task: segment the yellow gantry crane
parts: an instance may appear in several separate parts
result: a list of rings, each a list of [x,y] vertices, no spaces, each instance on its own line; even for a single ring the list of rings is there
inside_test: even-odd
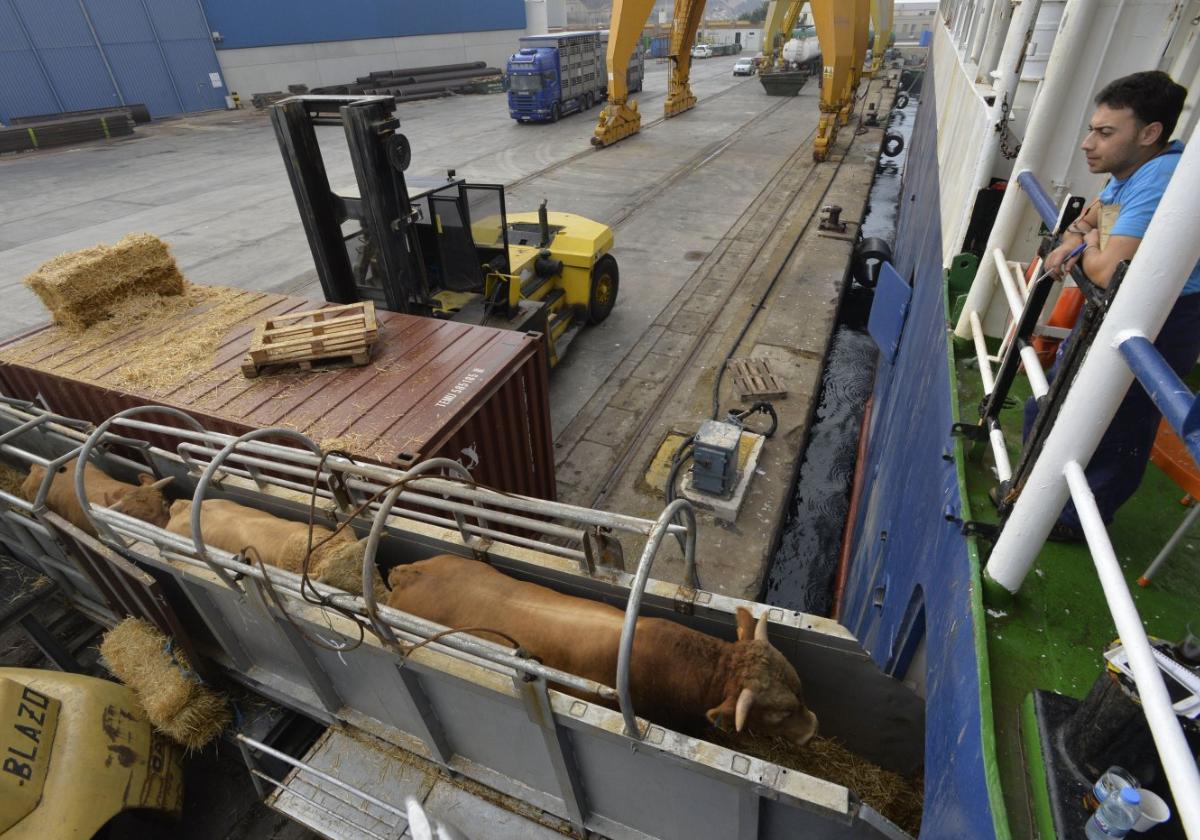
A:
[[[839,127],[848,124],[864,72],[870,23],[874,20],[875,32],[872,72],[881,67],[883,53],[891,33],[893,0],[809,0],[822,54],[820,117],[813,155],[817,161],[826,159]],[[640,131],[641,117],[636,102],[629,102],[625,74],[612,69],[627,67],[654,4],[654,0],[614,0],[607,53],[609,103],[601,112],[591,143],[601,148]],[[692,49],[705,6],[705,0],[675,0],[669,55],[671,65],[664,114],[667,118],[691,109],[697,103],[689,82]],[[768,8],[763,45],[764,69],[774,68],[782,59],[782,47],[794,27],[805,0],[772,0]]]
[[[812,0],[811,4],[823,61],[819,107],[820,117],[813,155],[815,160],[825,160],[836,137],[838,128],[848,123],[855,103],[859,84],[863,77],[868,41],[870,20],[874,15],[876,22],[876,44],[886,44],[890,36],[892,0]],[[886,31],[881,23],[886,19]],[[876,54],[882,55],[877,47]]]
[[[810,0],[771,0],[764,22],[764,29],[762,41],[762,51],[763,59],[760,69],[767,70],[783,65],[783,48],[796,26],[802,8]]]
[[[630,102],[624,72],[613,72],[613,68],[627,67],[654,4],[654,0],[614,0],[606,58],[608,70],[608,104],[601,112],[591,143],[598,147],[608,146],[640,130],[641,118],[636,102]],[[670,117],[690,109],[697,103],[691,90],[689,80],[692,49],[703,13],[706,0],[675,0],[669,55],[671,64],[667,96],[664,106],[664,116]]]
[[[875,35],[872,50],[872,57],[871,76],[879,72],[883,65],[883,58],[891,39],[893,24],[893,0],[871,0],[871,20]]]

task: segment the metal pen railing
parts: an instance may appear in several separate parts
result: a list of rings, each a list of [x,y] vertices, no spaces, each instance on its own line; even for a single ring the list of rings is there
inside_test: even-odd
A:
[[[81,509],[102,540],[127,551],[137,551],[138,543],[154,546],[163,558],[209,572],[242,597],[248,582],[317,609],[324,608],[305,599],[305,588],[340,613],[361,617],[385,643],[428,644],[446,654],[617,702],[632,737],[641,738],[629,689],[633,631],[651,567],[666,534],[678,536],[683,550],[687,585],[697,589],[695,515],[687,501],[675,501],[654,521],[504,493],[474,484],[464,466],[448,459],[432,459],[403,471],[323,454],[317,444],[290,429],[258,429],[237,437],[208,431],[182,411],[162,406],[139,406],[114,415],[86,436],[76,429],[71,436],[83,442],[50,463],[64,463],[77,456],[75,487]],[[385,530],[393,517],[432,523],[458,533],[466,546],[482,552],[489,547],[480,537],[564,556],[564,548],[547,540],[571,540],[585,546],[589,529],[643,535],[648,537],[633,579],[625,614],[617,673],[618,689],[548,667],[511,649],[375,603],[376,556]],[[362,564],[363,595],[357,596],[287,571],[257,563],[204,543],[200,513],[206,494],[228,474],[248,478],[264,491],[273,486],[308,493],[336,503],[342,512],[372,517]],[[130,444],[170,457],[168,452],[116,433],[115,428],[127,428],[161,437],[181,439],[177,453],[182,465],[199,475],[192,498],[191,537],[183,537],[116,510],[93,504],[87,497],[83,470],[94,452],[115,443]],[[589,551],[566,548],[587,574],[593,571]],[[184,428],[140,419],[145,414],[159,414],[182,420]],[[28,513],[44,508],[50,474],[37,501],[23,505]],[[28,430],[36,425],[13,409],[18,428]],[[449,479],[425,475],[438,468],[456,474]],[[507,533],[503,528],[520,528],[534,534],[532,538]],[[302,448],[264,441],[268,437],[285,438]],[[45,422],[70,420],[50,414]],[[377,500],[362,504],[355,495]],[[440,511],[429,515],[411,507]],[[7,432],[3,440],[17,439]]]

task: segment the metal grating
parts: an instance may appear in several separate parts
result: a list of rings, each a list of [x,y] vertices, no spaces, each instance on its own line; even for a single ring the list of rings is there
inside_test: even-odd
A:
[[[787,397],[787,389],[773,371],[768,360],[759,358],[735,358],[728,361],[727,368],[733,378],[734,390],[742,401],[773,399],[781,399]]]

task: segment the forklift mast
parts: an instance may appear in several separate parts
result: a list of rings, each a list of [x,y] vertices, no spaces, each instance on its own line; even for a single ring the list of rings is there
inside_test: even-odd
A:
[[[304,95],[291,98],[273,105],[271,117],[326,300],[344,304],[369,299],[391,311],[422,315],[430,314],[434,307],[421,243],[414,226],[418,214],[411,203],[404,173],[411,159],[407,138],[399,133],[394,98],[387,96]],[[317,137],[316,126],[343,127],[357,183],[357,195],[338,195],[331,189]],[[344,234],[342,225],[349,220],[357,221],[361,228]]]

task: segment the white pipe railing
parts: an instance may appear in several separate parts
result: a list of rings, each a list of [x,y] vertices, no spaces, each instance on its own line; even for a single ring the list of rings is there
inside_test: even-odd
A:
[[[1074,78],[1073,68],[1087,46],[1086,33],[1100,5],[1099,0],[1068,0],[1060,24],[1033,109],[1013,169],[1015,173],[1040,170],[1051,147],[1061,141],[1062,113],[1067,104]],[[1005,192],[985,249],[988,254],[996,249],[1009,250],[1026,209],[1020,195],[1023,191],[1014,178]],[[997,277],[994,264],[984,259],[980,264],[968,295],[964,311],[986,312],[990,304]],[[964,315],[955,327],[956,335],[967,339],[970,334],[969,320]],[[1023,11],[1019,7],[1009,28],[1011,36]]]
[[[978,313],[971,310],[969,317],[973,339],[983,385],[983,393],[985,397],[990,396],[994,388],[994,376],[991,366],[991,359],[988,353],[984,331]]]
[[[990,396],[994,388],[994,375],[991,368],[991,360],[988,354],[982,325],[978,313],[971,311],[969,317],[985,397]],[[1003,432],[998,424],[993,423],[989,431],[989,440],[996,468],[998,480],[1002,483],[1010,480],[1012,476],[1012,469]]]
[[[1083,469],[1076,460],[1065,463],[1064,475],[1077,511],[1120,640],[1126,652],[1143,710],[1170,786],[1179,816],[1189,838],[1200,838],[1200,772],[1180,726],[1136,606],[1132,598]]]

